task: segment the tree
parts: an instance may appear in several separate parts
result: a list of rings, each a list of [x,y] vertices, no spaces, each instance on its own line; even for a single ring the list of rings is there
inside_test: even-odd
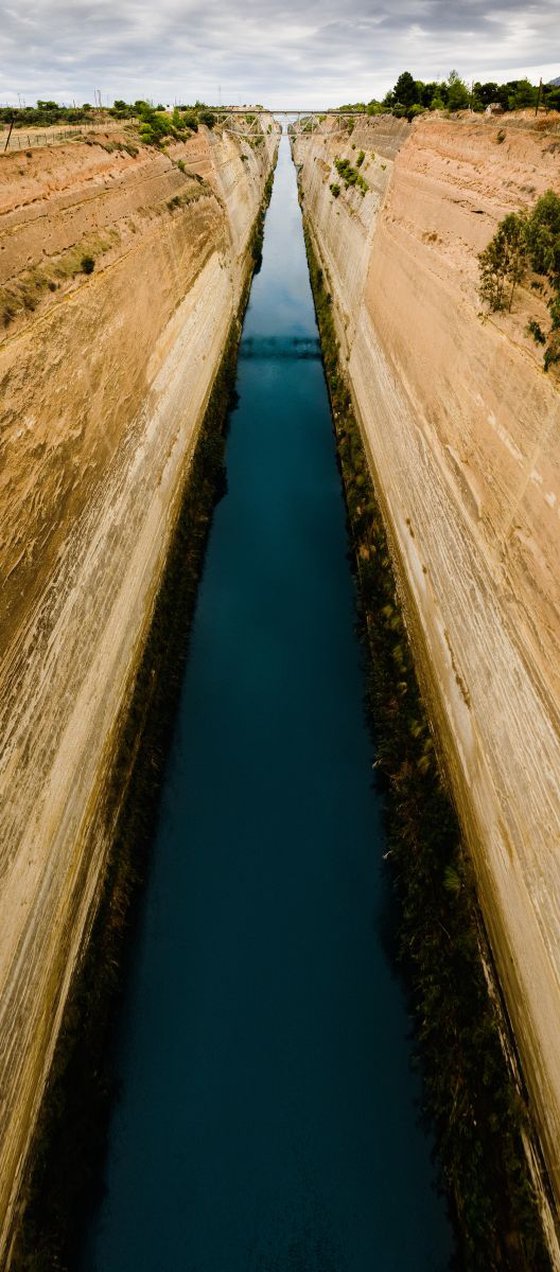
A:
[[[512,86],[512,91],[510,95],[510,109],[522,109],[536,105],[538,89],[530,83],[529,79],[525,78],[516,82]]]
[[[447,103],[449,111],[455,111],[467,108],[470,103],[470,96],[468,88],[456,70],[452,70],[449,75],[447,84],[448,92],[448,99]]]
[[[494,82],[487,82],[483,83],[476,81],[473,87],[473,106],[475,110],[485,110],[490,104],[498,101],[498,85]]]
[[[438,92],[439,86],[437,82],[430,82],[422,84],[420,92],[420,101],[422,105],[428,109],[432,107],[434,99],[438,97]]]
[[[134,114],[134,108],[130,106],[122,99],[115,99],[111,112],[114,116],[120,119],[128,119]]]
[[[406,71],[399,76],[394,88],[393,93],[395,102],[405,106],[411,106],[419,103],[421,99],[417,84],[410,72]]]
[[[560,288],[560,197],[550,189],[537,202],[529,219],[527,227],[527,240],[532,268],[539,274],[548,276],[554,287]]]
[[[526,271],[527,261],[527,222],[522,214],[511,213],[507,215],[500,224],[496,233],[484,251],[479,255],[480,271],[480,279],[479,292],[481,299],[487,303],[493,312],[507,308],[511,311],[515,287],[522,279]]]
[[[550,86],[543,86],[543,103],[547,110],[552,109],[550,110],[560,111],[560,85],[554,85]]]

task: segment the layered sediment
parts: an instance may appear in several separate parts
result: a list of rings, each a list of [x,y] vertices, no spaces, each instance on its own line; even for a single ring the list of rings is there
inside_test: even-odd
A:
[[[111,135],[5,157],[0,163],[0,303],[4,329],[0,352],[2,411],[0,501],[3,535],[0,634],[0,1126],[0,1260],[8,1248],[24,1170],[68,991],[95,913],[113,830],[100,816],[119,733],[169,547],[198,430],[250,268],[252,232],[277,143],[275,130],[251,141],[202,129],[187,142],[172,144],[163,152]]]
[[[557,1205],[560,1200],[560,874],[558,851],[560,843],[560,581],[558,542],[560,451],[560,399],[558,379],[543,372],[542,356],[525,330],[529,317],[543,322],[544,304],[530,287],[517,293],[512,314],[484,317],[478,297],[478,256],[507,212],[530,206],[548,188],[558,189],[559,130],[549,122],[430,118],[411,124],[387,117],[357,124],[350,135],[333,119],[329,135],[307,134],[295,140],[306,217],[331,295],[335,322],[379,498],[385,515],[420,675],[475,868],[478,891]],[[346,180],[337,159],[359,172],[368,189]]]

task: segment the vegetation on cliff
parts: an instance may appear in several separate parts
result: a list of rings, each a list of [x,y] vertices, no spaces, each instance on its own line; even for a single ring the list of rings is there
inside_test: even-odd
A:
[[[275,162],[268,176],[265,183],[261,207],[254,224],[249,242],[249,250],[251,255],[253,266],[253,274],[259,273],[262,262],[262,252],[264,232],[264,223],[266,211],[271,197],[275,168],[276,164]]]
[[[167,139],[184,140],[197,131],[200,124],[212,129],[217,121],[213,111],[202,103],[196,102],[194,106],[175,106],[171,112],[160,104],[156,107],[148,101],[140,99],[131,104],[117,98],[112,108],[92,107],[88,102],[84,106],[68,108],[51,101],[38,101],[36,107],[0,108],[0,124],[9,125],[15,128],[52,127],[57,125],[82,124],[103,129],[111,119],[134,123],[139,129],[140,140],[145,144],[159,146]]]
[[[534,319],[528,325],[528,330],[536,342],[544,346],[544,370],[560,361],[560,197],[551,190],[539,199],[530,213],[510,213],[501,221],[495,234],[479,257],[480,271],[479,295],[490,311],[511,310],[516,286],[532,273],[532,287],[544,295],[550,315],[551,325],[546,334]]]
[[[185,140],[203,124],[212,129],[215,123],[215,117],[211,111],[198,105],[194,108],[176,106],[171,113],[160,107],[155,110],[147,101],[136,101],[133,108],[128,108],[124,102],[115,103],[115,113],[123,117],[123,107],[128,117],[134,116],[138,119],[140,139],[146,144],[160,146],[166,139]]]
[[[368,462],[347,385],[340,366],[330,298],[307,231],[306,242],[356,566],[364,641],[368,654],[367,706],[376,746],[376,769],[386,794],[386,830],[394,885],[400,902],[399,953],[415,1016],[417,1055],[423,1078],[425,1112],[434,1127],[442,1181],[454,1213],[459,1240],[458,1267],[474,1272],[505,1268],[519,1272],[544,1272],[550,1265],[522,1142],[528,1115],[522,1085],[514,1080],[504,1053],[504,1039],[511,1053],[515,1052],[502,1005],[489,989],[483,960],[490,961],[470,865],[462,845],[457,819],[439,771],[432,736],[418,686],[394,578],[384,523],[374,495]]]
[[[364,152],[361,151],[356,162],[356,167],[353,167],[348,159],[342,158],[335,158],[334,164],[339,175],[344,182],[346,190],[352,187],[357,187],[363,197],[369,188],[369,185],[359,170],[365,157]],[[334,195],[333,186],[331,189]],[[338,189],[340,193],[340,187]]]

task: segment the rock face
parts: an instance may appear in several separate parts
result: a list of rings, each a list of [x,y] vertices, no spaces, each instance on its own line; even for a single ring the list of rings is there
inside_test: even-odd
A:
[[[560,1203],[560,709],[560,397],[558,380],[543,373],[541,356],[524,330],[529,316],[545,321],[543,307],[532,290],[518,293],[512,314],[483,319],[477,292],[477,257],[506,213],[530,205],[549,188],[559,189],[557,124],[503,120],[479,119],[446,120],[432,116],[413,125],[382,117],[344,133],[303,137],[295,143],[307,216],[332,295],[338,330],[380,500],[384,508],[424,690],[429,700],[476,870],[479,892],[556,1196]],[[362,149],[366,155],[359,169],[370,189],[363,195],[336,174],[335,158],[347,158],[354,167]]]
[[[188,142],[172,145],[166,153],[104,139],[19,153],[0,160],[0,313],[5,323],[0,355],[2,398],[0,497],[3,572],[0,635],[0,1252],[6,1251],[23,1168],[70,980],[93,914],[108,849],[108,834],[89,834],[109,769],[117,725],[144,639],[199,426],[247,275],[250,236],[278,139],[274,131],[253,144],[203,129]]]

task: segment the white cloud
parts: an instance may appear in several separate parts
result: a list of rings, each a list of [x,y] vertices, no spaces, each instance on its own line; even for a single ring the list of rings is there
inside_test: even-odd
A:
[[[0,100],[15,102],[19,91],[30,103],[40,96],[66,100],[92,100],[94,87],[101,89],[104,100],[145,96],[166,101],[181,100],[261,101],[271,105],[327,105],[382,96],[404,68],[423,79],[439,78],[455,66],[466,79],[508,79],[524,74],[547,79],[560,72],[560,64],[547,61],[557,40],[558,0],[501,0],[489,8],[485,0],[376,0],[350,0],[342,8],[337,0],[311,0],[305,7],[293,0],[231,0],[227,7],[214,0],[118,0],[30,0],[23,11],[6,7],[0,29]]]

